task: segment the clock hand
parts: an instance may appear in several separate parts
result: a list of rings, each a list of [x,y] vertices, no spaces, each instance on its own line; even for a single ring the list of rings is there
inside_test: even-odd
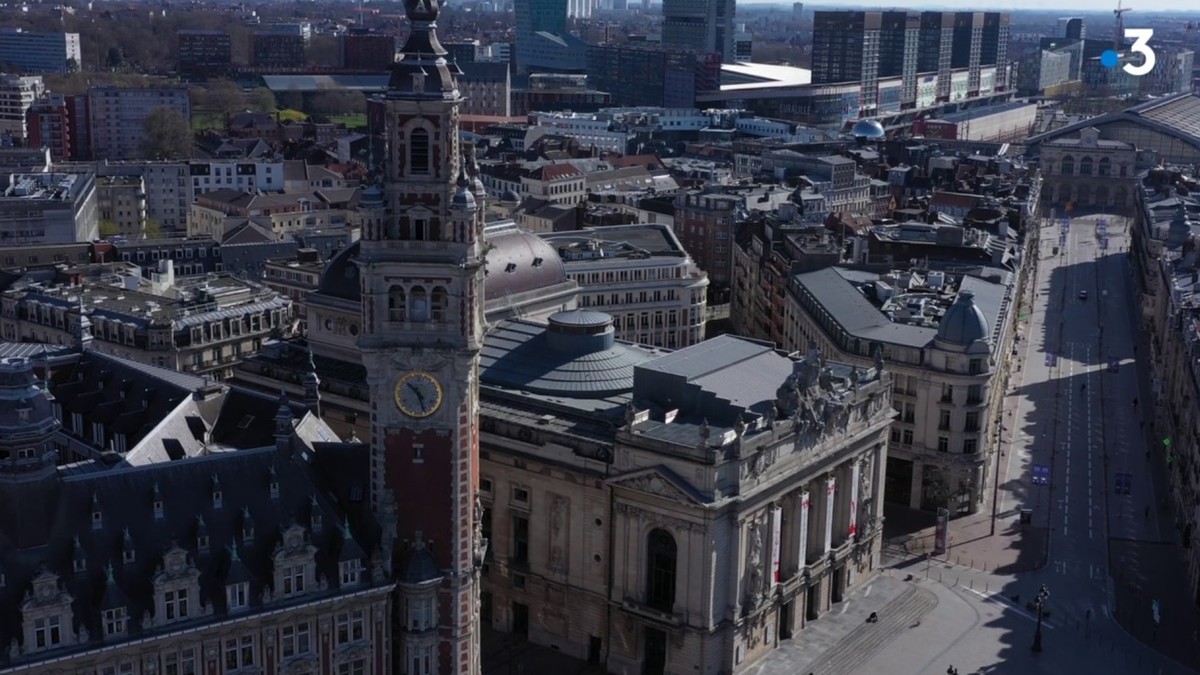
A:
[[[407,386],[416,396],[421,407],[421,408],[425,408],[425,401],[423,395],[420,390],[416,387],[410,382]]]

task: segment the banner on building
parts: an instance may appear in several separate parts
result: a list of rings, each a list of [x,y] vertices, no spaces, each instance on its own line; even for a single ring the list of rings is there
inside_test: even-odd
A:
[[[803,568],[807,561],[808,542],[810,494],[806,491],[800,494],[800,503],[798,523],[798,561],[799,567]]]
[[[836,479],[832,476],[827,479],[827,491],[825,505],[824,552],[827,553],[832,549],[832,539],[835,505],[835,495]]]
[[[857,533],[857,514],[859,499],[859,492],[861,465],[861,461],[852,461],[852,473],[850,485],[850,493],[848,535],[851,539],[855,538]]]
[[[778,585],[781,581],[781,549],[782,517],[782,506],[775,506],[772,510],[772,557],[771,561],[772,567],[772,575],[773,585]]]

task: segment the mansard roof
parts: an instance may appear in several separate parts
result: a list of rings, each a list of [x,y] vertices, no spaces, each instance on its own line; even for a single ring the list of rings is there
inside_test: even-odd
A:
[[[218,454],[140,467],[88,473],[60,474],[44,497],[54,501],[42,507],[54,514],[46,545],[20,549],[0,531],[0,568],[6,581],[0,588],[0,645],[23,640],[20,606],[35,577],[44,570],[58,575],[60,585],[73,598],[74,630],[86,628],[93,646],[102,638],[101,608],[124,601],[130,621],[128,639],[136,639],[154,630],[142,625],[142,617],[155,614],[154,578],[165,568],[164,554],[172,550],[186,554],[187,565],[199,574],[200,598],[190,606],[192,619],[171,624],[171,630],[213,621],[227,614],[225,587],[230,581],[249,581],[250,613],[263,607],[263,594],[274,582],[273,559],[285,531],[297,525],[305,530],[307,543],[315,547],[317,574],[328,586],[311,589],[304,598],[342,593],[338,565],[345,546],[356,546],[365,551],[375,551],[379,534],[366,506],[367,450],[362,444],[316,443],[301,452],[284,454],[271,447]],[[253,521],[252,533],[244,526],[247,516]],[[77,571],[76,558],[83,559],[83,570]],[[6,651],[0,653],[0,665],[9,658]],[[353,541],[343,540],[347,525]],[[107,568],[111,565],[113,583],[109,585]],[[203,617],[201,602],[212,610]]]

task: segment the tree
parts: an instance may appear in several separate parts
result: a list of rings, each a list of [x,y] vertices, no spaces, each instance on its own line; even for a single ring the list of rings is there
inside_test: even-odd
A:
[[[115,46],[108,48],[106,62],[109,69],[119,69],[123,64],[123,53],[121,49]]]
[[[242,88],[226,78],[209,83],[206,99],[208,109],[221,115],[222,118],[226,118],[244,109],[246,105],[246,98]]]
[[[144,225],[144,239],[154,239],[161,238],[162,234],[162,224],[158,219],[152,218],[146,218]]]
[[[161,105],[150,112],[144,123],[144,136],[141,148],[144,157],[157,160],[190,158],[193,144],[192,132],[188,121],[175,109]]]
[[[264,112],[274,112],[278,107],[274,93],[269,89],[265,87],[258,87],[248,94],[246,102],[252,110]]]
[[[108,238],[120,234],[119,225],[113,221],[106,219],[102,219],[99,223],[99,233],[102,238]]]

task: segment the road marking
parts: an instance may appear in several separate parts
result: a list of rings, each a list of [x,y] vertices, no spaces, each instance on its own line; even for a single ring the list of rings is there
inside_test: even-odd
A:
[[[873,584],[868,584],[868,585],[865,589],[863,596],[864,598],[869,596],[872,590],[873,586]]]
[[[1002,605],[1014,611],[1016,615],[1036,623],[1037,617],[1033,613],[1012,602],[1010,599],[1000,594],[991,594],[968,587],[963,590],[973,594],[988,602]],[[1056,627],[1043,617],[1042,622],[1043,627],[1047,629],[1053,629]]]

